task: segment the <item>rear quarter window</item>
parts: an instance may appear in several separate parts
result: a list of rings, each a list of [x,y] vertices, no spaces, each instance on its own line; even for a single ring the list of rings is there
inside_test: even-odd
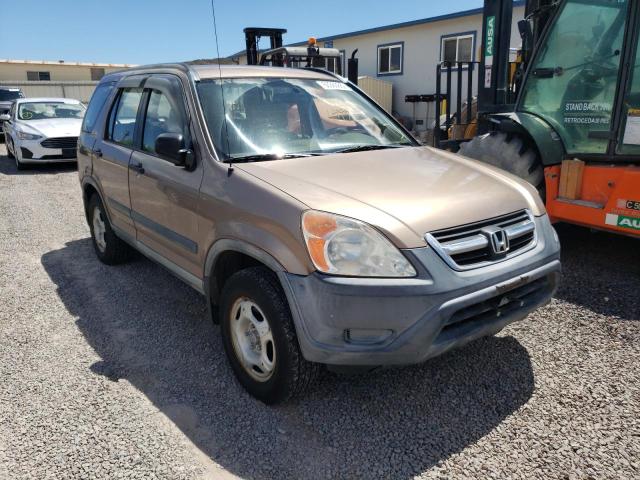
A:
[[[93,132],[98,117],[103,108],[105,103],[114,87],[114,83],[107,83],[98,85],[92,96],[87,109],[82,126],[82,131],[89,133]]]

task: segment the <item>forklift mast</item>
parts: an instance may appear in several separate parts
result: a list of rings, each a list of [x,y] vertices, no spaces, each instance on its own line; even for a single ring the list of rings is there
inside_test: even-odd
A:
[[[246,49],[247,65],[258,65],[259,61],[258,56],[259,54],[258,43],[261,37],[270,37],[270,49],[282,48],[283,44],[282,36],[288,31],[285,29],[275,28],[248,27],[244,29],[246,45]]]
[[[515,100],[513,91],[510,87],[510,48],[513,7],[513,0],[485,0],[483,12],[483,46],[480,61],[480,70],[478,78],[478,111],[482,114],[497,113],[510,111]],[[527,0],[525,7],[525,19],[518,22],[518,29],[522,42],[522,47],[520,53],[520,60],[515,73],[516,78],[522,78],[528,62],[532,58],[535,48],[551,16],[552,6],[556,0]]]
[[[513,0],[485,0],[483,15],[483,45],[480,65],[478,91],[478,111],[484,113],[491,113],[504,110],[507,103],[507,96],[509,57],[513,4]]]

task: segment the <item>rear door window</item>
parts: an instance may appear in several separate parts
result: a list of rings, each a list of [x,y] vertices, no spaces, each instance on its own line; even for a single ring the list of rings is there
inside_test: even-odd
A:
[[[83,132],[92,133],[99,115],[103,108],[105,103],[113,88],[113,84],[111,83],[99,84],[92,96],[83,121],[82,130]]]
[[[120,90],[117,100],[110,114],[107,127],[106,138],[111,141],[124,146],[133,146],[136,120],[142,94],[142,89],[138,88],[125,88]]]

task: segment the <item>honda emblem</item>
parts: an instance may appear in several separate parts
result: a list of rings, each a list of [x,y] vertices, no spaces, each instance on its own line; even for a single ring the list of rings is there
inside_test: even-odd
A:
[[[509,251],[510,246],[509,243],[509,239],[506,233],[503,229],[496,227],[486,227],[483,232],[489,241],[490,245],[493,255],[501,255]]]

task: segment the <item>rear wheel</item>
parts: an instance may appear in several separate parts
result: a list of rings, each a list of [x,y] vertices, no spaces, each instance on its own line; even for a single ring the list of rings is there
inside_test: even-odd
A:
[[[317,377],[320,370],[320,365],[306,361],[301,354],[290,311],[283,291],[275,275],[265,267],[252,267],[235,273],[226,283],[221,294],[221,330],[226,354],[237,379],[250,394],[267,404],[280,403],[304,392]]]
[[[89,224],[94,247],[96,254],[100,261],[108,265],[113,265],[123,263],[129,259],[132,251],[130,246],[116,236],[111,226],[103,205],[101,200],[98,195],[94,194],[89,201],[88,208]]]
[[[544,201],[544,174],[541,162],[535,150],[528,145],[521,137],[500,132],[494,132],[483,136],[474,137],[471,141],[461,144],[459,153],[470,158],[476,159],[500,168],[525,180],[537,188]]]

